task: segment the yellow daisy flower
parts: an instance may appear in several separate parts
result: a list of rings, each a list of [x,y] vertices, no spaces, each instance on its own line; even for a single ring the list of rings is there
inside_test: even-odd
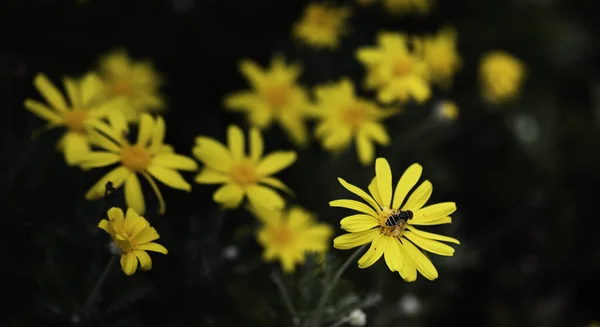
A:
[[[293,35],[307,44],[316,48],[327,48],[334,49],[338,47],[340,37],[347,32],[345,26],[347,20],[350,16],[350,10],[345,7],[335,7],[322,3],[311,3],[307,5],[301,18],[293,27]]]
[[[134,210],[129,208],[125,215],[120,208],[114,207],[108,210],[108,216],[109,220],[102,219],[98,226],[110,235],[114,244],[120,249],[121,253],[120,263],[124,273],[129,276],[135,273],[138,267],[138,261],[141,270],[146,271],[152,269],[152,260],[146,251],[152,251],[161,253],[166,255],[168,251],[165,247],[152,241],[159,239],[159,235],[155,228],[151,227],[148,221]]]
[[[124,50],[115,50],[101,58],[98,71],[104,82],[106,92],[108,96],[115,97],[122,97],[127,100],[128,104],[123,111],[128,121],[137,121],[141,112],[154,112],[164,109],[165,105],[159,92],[159,88],[161,84],[161,80],[150,62],[141,62],[133,61]]]
[[[413,99],[422,104],[431,96],[431,90],[428,81],[428,69],[427,64],[420,55],[415,53],[409,49],[408,37],[404,34],[387,32],[381,32],[378,36],[378,47],[363,47],[358,49],[356,53],[357,58],[365,65],[367,70],[366,85],[367,89],[378,89],[377,99],[383,103],[388,104],[394,101],[406,102]]]
[[[428,36],[421,39],[417,39],[417,46],[422,47],[423,57],[428,66],[430,75],[429,76],[431,81],[442,86],[447,87],[451,85],[453,76],[461,67],[461,59],[456,47],[456,29],[449,27],[444,27],[436,35]]]
[[[435,114],[439,119],[446,120],[454,120],[458,119],[460,112],[457,104],[454,101],[446,100],[439,103],[435,108]]]
[[[455,202],[444,202],[423,207],[429,199],[432,192],[432,184],[427,180],[420,184],[406,200],[408,194],[418,181],[422,172],[422,167],[415,163],[408,168],[399,180],[394,192],[392,192],[392,173],[386,158],[377,158],[375,165],[376,176],[368,187],[370,194],[338,177],[343,187],[364,200],[367,204],[353,200],[337,200],[330,202],[330,206],[348,208],[361,213],[352,215],[341,220],[341,228],[349,232],[334,239],[334,247],[341,250],[349,249],[369,243],[372,243],[367,252],[358,260],[359,268],[367,268],[384,256],[385,262],[391,271],[398,271],[405,281],[416,281],[418,271],[429,280],[438,278],[438,272],[430,260],[420,249],[443,256],[453,256],[454,248],[437,241],[442,241],[460,244],[456,239],[419,230],[414,225],[434,225],[451,223],[450,215],[456,210]]]
[[[505,51],[499,50],[495,50],[487,53],[482,57],[479,69],[480,82],[484,98],[491,103],[500,103],[512,100],[517,97],[525,76],[525,68],[521,61]]]
[[[271,176],[293,164],[297,157],[295,151],[277,151],[263,157],[263,139],[258,129],[252,127],[249,134],[249,155],[245,155],[245,138],[243,132],[238,126],[230,125],[227,132],[228,148],[221,143],[211,138],[204,136],[197,137],[193,153],[206,167],[197,175],[195,182],[202,184],[223,184],[213,195],[214,201],[229,209],[239,207],[246,195],[250,203],[253,207],[284,208],[285,200],[276,192],[267,186],[279,189],[291,193],[288,187],[279,180]]]
[[[32,99],[25,99],[24,104],[25,108],[48,122],[47,128],[66,127],[66,132],[58,142],[58,147],[64,154],[64,158],[68,165],[75,165],[90,149],[88,136],[85,126],[87,122],[101,119],[113,111],[122,108],[122,102],[114,99],[106,101],[102,94],[102,83],[96,74],[88,74],[80,80],[76,81],[70,78],[64,78],[64,84],[68,97],[68,103],[60,92],[44,74],[37,74],[34,80],[34,85],[46,100],[49,106]]]
[[[311,108],[312,114],[319,118],[319,122],[316,128],[316,136],[321,139],[324,148],[335,152],[347,149],[354,138],[356,142],[356,147],[359,160],[363,165],[372,164],[375,154],[374,143],[386,146],[390,143],[389,137],[382,123],[383,119],[395,114],[398,110],[388,110],[380,108],[376,103],[357,97],[352,81],[348,78],[343,78],[339,82],[317,87],[315,91],[317,101]]]
[[[276,120],[295,143],[302,146],[307,144],[308,136],[305,124],[306,117],[305,108],[309,102],[306,90],[297,84],[297,80],[301,72],[300,66],[294,64],[286,66],[283,57],[277,56],[272,60],[270,68],[265,71],[254,62],[249,60],[242,60],[240,67],[241,72],[249,81],[253,90],[237,92],[225,97],[225,107],[230,110],[245,113],[250,123],[262,129],[267,128]]]
[[[264,261],[280,260],[283,271],[289,273],[294,271],[296,265],[304,263],[306,252],[322,255],[328,250],[333,230],[329,224],[319,223],[314,215],[299,206],[293,206],[287,210],[281,209],[271,209],[264,207],[252,207],[251,211],[262,223],[257,235],[258,241],[264,249],[263,255]]]
[[[93,200],[103,198],[106,182],[111,181],[116,189],[125,183],[125,198],[127,205],[142,215],[145,211],[145,202],[138,174],[145,178],[152,188],[156,195],[160,206],[160,214],[164,214],[166,207],[160,191],[153,178],[172,188],[191,192],[191,186],[180,174],[177,170],[190,171],[198,170],[196,162],[191,158],[173,153],[173,149],[163,143],[166,127],[163,119],[159,116],[155,119],[149,114],[145,113],[141,114],[137,138],[137,142],[133,145],[126,137],[129,132],[128,126],[124,116],[120,111],[109,114],[109,124],[102,122],[97,122],[92,125],[91,136],[92,143],[106,151],[92,151],[81,161],[81,166],[85,169],[103,167],[118,163],[118,167],[114,168],[103,177],[87,192],[86,199]]]

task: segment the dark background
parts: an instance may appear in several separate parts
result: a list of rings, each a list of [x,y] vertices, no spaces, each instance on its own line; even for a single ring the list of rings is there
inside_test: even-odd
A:
[[[40,96],[31,84],[37,71],[46,73],[58,86],[63,75],[79,76],[95,66],[99,55],[122,46],[135,59],[151,59],[167,82],[162,90],[168,104],[166,140],[180,153],[190,154],[195,135],[205,134],[225,142],[226,125],[235,122],[247,128],[242,116],[225,112],[221,104],[225,94],[248,86],[238,72],[238,59],[251,58],[265,66],[276,51],[303,64],[302,82],[307,86],[348,76],[360,83],[364,70],[352,55],[356,47],[373,44],[377,31],[386,29],[428,34],[449,23],[457,28],[463,65],[450,92],[437,90],[431,102],[423,107],[408,107],[406,113],[387,122],[393,146],[378,149],[377,155],[388,158],[396,178],[411,162],[420,162],[435,188],[431,202],[454,201],[459,205],[452,225],[427,229],[457,237],[462,243],[451,258],[432,256],[441,276],[433,283],[420,276],[415,283],[405,283],[381,262],[366,270],[351,265],[336,295],[339,299],[351,291],[360,296],[379,293],[383,301],[366,310],[370,326],[425,326],[473,324],[489,326],[582,326],[599,317],[600,240],[598,233],[600,81],[598,77],[598,7],[593,1],[525,0],[438,1],[437,10],[426,17],[390,17],[379,4],[364,8],[348,1],[355,9],[350,34],[336,51],[311,50],[290,40],[291,25],[300,17],[305,1],[161,0],[152,1],[94,0],[4,0],[0,2],[0,126],[2,204],[0,214],[3,244],[0,278],[3,300],[0,317],[1,326],[63,326],[85,324],[79,310],[108,259],[106,234],[95,227],[107,205],[123,205],[122,193],[105,202],[86,202],[83,194],[104,171],[85,172],[67,167],[54,146],[59,131],[32,140],[31,133],[44,123],[22,107],[23,100]],[[167,215],[158,216],[150,205],[146,216],[161,234],[160,242],[170,250],[167,256],[153,255],[154,269],[127,277],[115,267],[105,285],[89,324],[103,326],[288,326],[290,320],[268,273],[279,266],[260,262],[260,249],[251,234],[256,221],[241,209],[221,214],[211,198],[215,187],[195,184],[189,194],[162,187],[167,203]],[[314,140],[308,149],[299,150],[299,162],[279,175],[297,194],[296,202],[315,212],[337,229],[345,212],[328,208],[328,201],[348,195],[336,181],[338,176],[365,188],[375,169],[359,166],[353,149],[336,158],[324,153]],[[476,74],[480,55],[489,49],[503,49],[522,59],[529,73],[520,99],[507,106],[489,106],[480,99]],[[461,119],[419,136],[410,133],[428,119],[435,100],[448,97],[457,101],[461,109]],[[276,126],[265,132],[267,150],[294,148]],[[398,301],[404,294],[413,294],[421,301],[422,311],[414,316],[403,313]],[[238,259],[223,260],[221,250],[231,243],[239,249]],[[351,252],[332,250],[332,258],[343,261]],[[301,271],[284,279],[293,290]]]

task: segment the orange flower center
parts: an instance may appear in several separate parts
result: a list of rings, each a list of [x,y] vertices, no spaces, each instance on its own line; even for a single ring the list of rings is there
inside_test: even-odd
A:
[[[129,95],[131,94],[133,89],[132,85],[129,81],[123,80],[122,80],[113,84],[112,90],[115,95]]]
[[[388,207],[383,207],[382,211],[379,215],[380,232],[385,235],[395,237],[401,237],[408,224],[407,221],[409,219],[402,219],[399,215],[401,211],[397,209],[392,209]]]
[[[125,146],[121,151],[121,159],[122,165],[129,169],[130,171],[135,172],[142,172],[148,167],[151,162],[151,158],[149,153],[143,148],[136,146]]]
[[[289,86],[274,86],[268,89],[267,89],[265,94],[266,100],[271,107],[275,111],[280,111],[287,103],[289,98],[290,90]]]
[[[342,118],[345,124],[346,124],[354,129],[356,129],[362,126],[367,118],[364,108],[358,104],[354,104],[354,105],[350,107],[343,111]]]
[[[276,245],[282,247],[284,247],[292,243],[294,235],[292,231],[286,226],[282,226],[273,230],[271,235],[272,237],[272,242]]]
[[[396,61],[394,64],[393,71],[394,69],[394,74],[398,76],[406,75],[412,72],[413,68],[412,62],[408,59],[404,58]]]
[[[258,176],[255,169],[253,164],[248,161],[244,161],[232,167],[230,174],[233,180],[239,185],[244,187],[255,184],[258,180]]]
[[[74,109],[71,111],[69,111],[63,114],[63,117],[66,125],[69,130],[77,133],[84,134],[86,132],[84,124],[87,114],[84,110],[78,109]]]

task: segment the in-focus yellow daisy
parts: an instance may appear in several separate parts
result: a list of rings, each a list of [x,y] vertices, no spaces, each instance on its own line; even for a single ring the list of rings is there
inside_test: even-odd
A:
[[[346,7],[335,7],[322,3],[309,3],[306,7],[302,17],[293,27],[293,35],[307,44],[316,48],[327,48],[334,49],[338,47],[340,37],[347,32],[345,25],[347,20],[350,16],[350,10]]]
[[[414,225],[434,225],[451,223],[450,215],[456,210],[455,202],[447,202],[424,206],[431,196],[432,184],[427,180],[420,184],[406,200],[408,194],[421,177],[422,167],[415,163],[408,168],[399,180],[393,192],[392,187],[392,173],[386,158],[377,158],[375,165],[376,176],[368,187],[370,194],[338,177],[338,179],[344,188],[363,199],[367,204],[353,200],[337,200],[330,202],[330,206],[348,208],[361,213],[352,215],[341,220],[341,228],[349,232],[334,239],[334,248],[345,250],[371,243],[370,248],[358,261],[359,268],[367,268],[384,256],[385,262],[391,271],[398,271],[405,281],[416,281],[418,271],[429,280],[438,278],[438,272],[430,260],[420,249],[443,256],[453,256],[454,248],[437,241],[442,241],[460,244],[456,239],[419,230]]]
[[[305,109],[309,101],[306,90],[296,83],[301,71],[300,67],[296,64],[286,65],[282,56],[274,57],[268,70],[264,70],[251,60],[242,60],[240,67],[241,72],[248,80],[253,90],[237,92],[225,97],[225,107],[230,110],[245,113],[249,122],[261,129],[267,128],[274,122],[278,122],[294,143],[303,146],[308,142],[308,134],[305,126],[306,114]]]
[[[47,105],[32,99],[26,99],[24,103],[25,108],[48,122],[47,128],[62,127],[66,128],[66,132],[58,142],[58,148],[63,152],[65,160],[68,165],[75,165],[90,149],[88,136],[85,126],[87,122],[100,119],[108,115],[111,111],[120,110],[123,106],[122,101],[115,99],[107,101],[102,95],[102,83],[98,76],[90,73],[86,75],[80,80],[75,80],[71,78],[64,78],[64,84],[68,99],[68,103],[60,92],[44,74],[37,74],[34,80],[34,85],[48,103]]]
[[[138,174],[144,177],[151,186],[159,201],[160,213],[164,214],[166,207],[160,191],[153,178],[172,188],[191,192],[191,186],[180,174],[177,170],[190,171],[197,171],[197,164],[193,159],[182,155],[175,154],[170,146],[163,144],[166,129],[164,121],[160,116],[155,119],[149,114],[141,113],[136,143],[130,143],[127,137],[129,130],[125,117],[120,111],[109,114],[109,124],[102,122],[95,122],[90,133],[90,137],[93,144],[103,149],[105,151],[94,151],[87,154],[80,164],[84,168],[95,168],[118,164],[118,167],[114,168],[98,181],[85,195],[88,200],[103,198],[106,184],[110,180],[116,189],[125,183],[125,198],[127,205],[142,215],[145,211],[145,202]]]
[[[115,97],[122,97],[127,100],[128,104],[123,111],[128,121],[137,121],[141,112],[154,112],[164,109],[165,105],[159,92],[159,88],[161,84],[161,79],[154,69],[152,63],[141,61],[133,61],[124,50],[115,50],[101,58],[98,70],[104,82],[106,92],[108,96]]]
[[[251,207],[251,211],[263,223],[258,232],[258,241],[264,249],[263,256],[265,261],[279,260],[284,271],[289,273],[294,271],[296,265],[304,263],[307,252],[314,253],[318,255],[322,255],[328,250],[333,230],[329,224],[319,223],[314,215],[299,206],[293,206],[287,210],[281,209],[271,209],[263,207]]]
[[[414,98],[419,104],[430,98],[431,90],[428,81],[428,67],[421,55],[409,49],[408,37],[402,33],[381,32],[378,36],[378,47],[363,47],[358,49],[356,53],[358,60],[364,64],[367,70],[366,85],[367,89],[377,89],[377,96],[379,101],[386,104],[396,101],[406,102]]]
[[[452,85],[452,79],[455,74],[461,67],[461,59],[456,46],[457,33],[455,29],[450,27],[444,27],[435,35],[427,36],[421,39],[417,39],[417,46],[421,46],[424,59],[428,66],[430,75],[430,80],[434,83],[446,87]]]
[[[389,13],[394,15],[401,14],[415,13],[420,14],[426,14],[430,12],[433,6],[433,0],[382,0],[384,6]],[[357,0],[358,3],[365,6],[370,5],[376,2],[378,0]]]
[[[111,236],[113,243],[121,250],[121,257],[120,262],[123,272],[129,276],[135,273],[138,267],[138,261],[141,270],[146,271],[152,269],[152,260],[146,251],[152,251],[161,253],[166,255],[168,251],[165,247],[152,241],[159,239],[159,235],[155,228],[151,227],[148,221],[132,209],[128,209],[125,216],[120,208],[114,207],[108,210],[108,220],[104,219],[97,226],[107,232]]]
[[[479,71],[481,88],[484,98],[491,103],[500,103],[512,100],[518,96],[522,83],[525,77],[525,68],[521,61],[512,55],[502,50],[495,50],[484,54],[481,60]]]
[[[363,165],[372,164],[376,152],[373,142],[387,147],[390,141],[382,121],[399,111],[391,109],[383,109],[373,102],[356,96],[353,82],[348,78],[344,78],[338,82],[316,87],[315,92],[317,100],[310,110],[319,120],[315,133],[321,141],[324,148],[330,151],[337,152],[347,149],[353,140],[356,140],[356,147],[359,160]]]
[[[446,100],[437,104],[435,108],[435,116],[442,120],[450,120],[450,121],[458,119],[460,112],[457,104],[454,101]]]
[[[249,155],[246,155],[245,146],[245,138],[242,130],[238,126],[230,125],[227,132],[228,147],[213,139],[205,136],[197,137],[193,153],[205,166],[195,179],[198,184],[224,184],[213,195],[214,201],[220,204],[225,208],[238,208],[246,196],[252,206],[257,207],[280,208],[284,207],[285,202],[283,198],[271,188],[276,188],[291,193],[288,187],[279,180],[271,176],[293,164],[296,160],[297,156],[294,151],[277,151],[263,157],[263,138],[257,128],[251,128],[249,135]]]

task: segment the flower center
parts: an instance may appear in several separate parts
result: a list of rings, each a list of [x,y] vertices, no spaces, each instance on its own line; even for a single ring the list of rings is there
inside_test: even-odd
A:
[[[117,237],[114,240],[114,242],[119,248],[122,252],[128,252],[136,249],[138,244],[136,240],[128,235],[124,230],[123,230],[115,232]]]
[[[362,126],[367,118],[364,108],[358,104],[354,104],[354,105],[350,107],[343,111],[343,115],[342,120],[343,118],[344,123],[351,127],[351,128],[356,129]]]
[[[132,85],[129,81],[123,80],[122,80],[113,84],[112,90],[115,95],[129,95],[132,93],[133,87],[132,89]]]
[[[69,130],[81,134],[85,134],[85,129],[84,122],[88,114],[84,110],[78,109],[74,109],[63,114],[64,121]]]
[[[232,167],[230,174],[233,180],[239,185],[245,187],[254,184],[258,181],[258,177],[255,170],[254,165],[248,161],[244,161]]]
[[[151,162],[151,158],[149,153],[143,148],[135,146],[125,146],[121,151],[121,161],[123,166],[134,172],[142,172],[148,167]]]
[[[402,235],[408,224],[408,221],[413,218],[413,214],[411,210],[404,211],[396,209],[392,209],[388,207],[383,207],[381,212],[379,216],[380,229],[382,233],[388,236],[399,237]]]
[[[394,74],[398,76],[406,75],[412,72],[412,63],[409,59],[404,58],[397,60],[394,64],[393,71],[394,69]]]
[[[272,231],[272,240],[277,246],[284,247],[292,243],[293,239],[293,232],[286,226],[282,226]]]
[[[266,90],[265,96],[268,103],[274,111],[280,111],[282,108],[288,101],[290,91],[288,86],[275,86]]]

